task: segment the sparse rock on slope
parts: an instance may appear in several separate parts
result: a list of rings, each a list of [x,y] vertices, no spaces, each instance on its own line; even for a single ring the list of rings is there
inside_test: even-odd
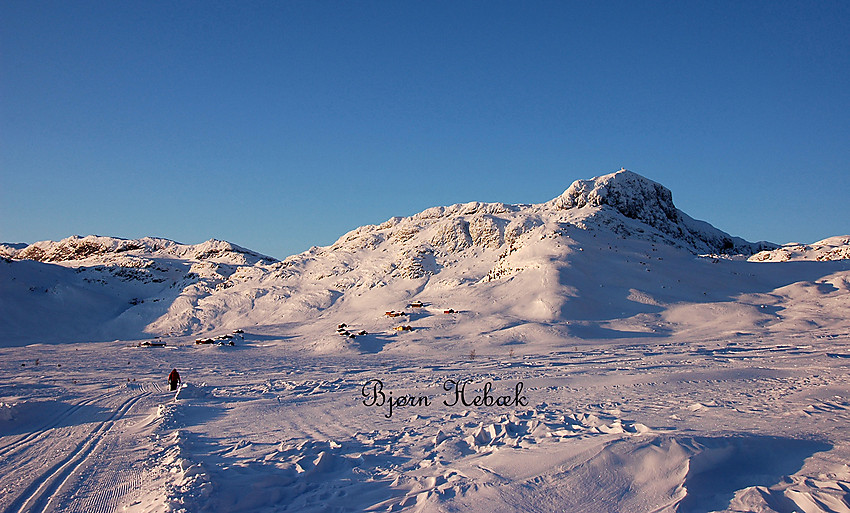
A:
[[[675,208],[670,190],[635,173],[624,170],[592,179],[575,181],[561,196],[537,206],[474,202],[428,209],[415,215],[357,228],[327,247],[316,247],[280,261],[219,240],[191,246],[156,238],[129,240],[93,236],[41,242],[26,246],[0,245],[0,313],[8,320],[12,338],[21,341],[79,340],[189,335],[225,329],[303,323],[365,322],[371,330],[386,331],[392,327],[379,314],[417,299],[433,307],[417,313],[421,330],[405,335],[409,343],[425,343],[460,327],[432,313],[447,308],[466,308],[464,329],[493,334],[504,344],[528,335],[528,330],[542,329],[554,342],[570,336],[619,336],[639,330],[667,330],[683,325],[681,311],[670,306],[693,302],[727,301],[736,294],[774,288],[759,277],[743,279],[726,255],[737,254],[761,260],[771,260],[784,249],[768,243],[750,243],[692,218]],[[828,254],[838,258],[848,245],[835,240]],[[340,350],[339,336],[331,342],[313,341],[314,345]],[[679,311],[673,322],[664,319],[665,311]],[[767,323],[764,312],[745,318]]]

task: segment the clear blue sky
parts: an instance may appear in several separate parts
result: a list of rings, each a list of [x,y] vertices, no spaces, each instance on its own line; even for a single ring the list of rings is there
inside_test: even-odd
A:
[[[609,173],[624,166],[669,187],[680,210],[750,240],[807,242],[850,232],[850,1],[497,2],[241,1],[55,1],[6,0],[0,3],[0,242],[28,242],[94,233],[129,238],[152,235],[194,244],[215,236],[279,258],[334,241],[347,230],[436,206],[472,200],[538,204],[559,195],[574,180]]]

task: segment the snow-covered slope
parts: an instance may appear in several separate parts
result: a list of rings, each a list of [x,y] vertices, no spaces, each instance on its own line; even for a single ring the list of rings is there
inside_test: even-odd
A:
[[[369,331],[390,334],[399,320],[383,316],[389,310],[409,311],[404,320],[416,329],[404,334],[404,351],[434,346],[434,341],[472,332],[485,335],[495,344],[508,344],[531,338],[540,343],[562,344],[565,338],[632,337],[662,331],[690,329],[692,318],[716,317],[716,328],[746,330],[777,322],[776,312],[737,301],[742,295],[765,294],[793,283],[823,279],[844,264],[813,268],[803,265],[777,272],[730,256],[737,254],[747,257],[759,251],[784,251],[769,243],[750,243],[687,216],[674,206],[670,190],[635,173],[625,170],[575,183],[554,200],[533,206],[475,202],[428,209],[418,214],[352,230],[329,247],[316,247],[281,262],[219,240],[188,246],[162,239],[125,240],[105,237],[72,237],[59,242],[40,242],[26,247],[0,246],[4,259],[0,264],[0,311],[8,321],[8,343],[65,340],[137,339],[143,337],[189,335],[254,326],[360,323]],[[392,349],[400,335],[362,344],[346,341],[329,332],[328,337],[306,342],[312,348],[323,351]],[[416,299],[426,305],[413,310],[404,307]],[[830,254],[841,255],[839,245]],[[443,314],[449,308],[461,314]]]
[[[277,261],[218,240],[191,246],[161,239],[122,240],[96,236],[0,247],[0,462],[0,511],[168,512],[221,511],[245,513],[351,511],[558,512],[850,512],[850,336],[850,235],[807,245],[750,244],[678,212],[667,188],[626,171],[572,184],[563,195],[540,205],[466,204],[442,207],[351,231],[333,244]],[[194,334],[220,335],[234,330],[234,345],[194,344]],[[178,368],[184,382],[176,393],[167,391],[165,377]],[[164,336],[157,344],[137,344],[138,337]]]
[[[227,279],[240,269],[275,263],[274,259],[223,241],[212,240],[196,245],[184,245],[166,239],[148,238],[133,240],[93,236],[73,236],[58,242],[45,241],[22,247],[0,244],[0,307],[0,313],[5,321],[7,341],[18,339],[25,342],[138,338],[146,334],[146,327],[183,296],[205,296],[227,287]],[[161,335],[172,334],[175,330],[165,330]]]

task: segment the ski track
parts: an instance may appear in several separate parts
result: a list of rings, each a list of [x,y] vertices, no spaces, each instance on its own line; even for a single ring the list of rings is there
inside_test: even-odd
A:
[[[81,481],[81,485],[73,494],[73,500],[64,511],[68,513],[109,513],[115,511],[121,499],[126,497],[140,488],[142,481],[142,472],[138,465],[130,461],[122,461],[121,463],[110,466],[107,461],[101,465],[93,465],[93,469]],[[103,450],[100,455],[102,456],[108,451]]]
[[[95,427],[88,432],[69,454],[32,481],[23,491],[4,511],[11,513],[46,512],[56,510],[65,510],[65,508],[57,508],[56,498],[67,491],[68,485],[78,477],[78,471],[90,463],[93,457],[104,444],[107,437],[118,422],[122,420],[139,401],[151,393],[143,391],[128,398],[105,420],[96,423]],[[115,510],[115,499],[134,483],[132,479],[124,483],[120,480],[107,482],[122,483],[116,488],[107,488],[104,493],[96,495],[91,508],[85,508],[78,511],[89,511],[93,513],[107,513]],[[57,423],[82,407],[84,403],[80,403],[76,407],[72,407],[53,424]],[[50,432],[45,430],[30,441],[36,441]],[[95,401],[87,401],[88,405]]]
[[[49,436],[50,431],[58,426],[64,421],[86,406],[93,404],[103,398],[91,398],[72,405],[62,411],[49,422],[36,429],[31,433],[20,437],[20,438],[0,447],[0,461],[7,461],[12,459],[11,457],[32,445],[38,443],[44,438]]]

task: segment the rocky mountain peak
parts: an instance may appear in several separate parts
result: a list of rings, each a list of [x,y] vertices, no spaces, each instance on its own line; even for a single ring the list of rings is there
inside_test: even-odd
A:
[[[680,219],[679,211],[673,203],[671,191],[660,184],[625,169],[619,171],[587,180],[577,180],[560,196],[554,200],[553,204],[556,208],[568,210],[573,208],[610,206],[629,218],[639,220],[659,229],[670,223],[678,223]]]
[[[620,225],[616,218],[620,216],[640,222],[657,230],[674,245],[682,245],[695,253],[724,253],[751,254],[764,249],[772,249],[775,245],[763,242],[754,244],[738,237],[734,237],[704,222],[695,220],[675,207],[671,191],[662,185],[631,171],[622,168],[620,171],[586,180],[577,180],[561,195],[547,204],[551,209],[566,210],[589,208],[600,208],[604,211],[597,215],[591,212],[590,217],[599,217],[616,232],[626,236],[635,235],[632,231]],[[604,214],[606,209],[614,216]]]

